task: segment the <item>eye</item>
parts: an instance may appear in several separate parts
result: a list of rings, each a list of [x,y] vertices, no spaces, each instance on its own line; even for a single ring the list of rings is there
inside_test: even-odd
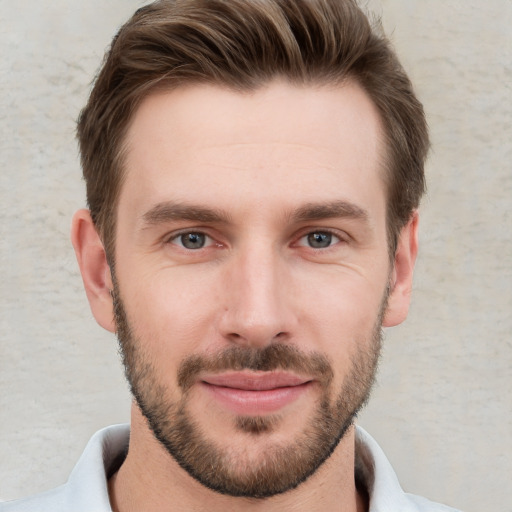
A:
[[[314,249],[324,249],[329,247],[341,241],[339,237],[327,231],[315,231],[308,234],[302,237],[299,241],[299,245],[308,246]]]
[[[204,233],[198,232],[184,232],[173,237],[170,242],[174,244],[190,250],[195,250],[200,249],[212,243],[212,239]]]

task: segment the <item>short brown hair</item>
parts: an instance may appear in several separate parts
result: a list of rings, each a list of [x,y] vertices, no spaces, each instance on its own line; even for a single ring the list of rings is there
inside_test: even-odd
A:
[[[339,84],[348,79],[354,80],[365,90],[380,112],[386,136],[387,224],[390,254],[394,256],[398,234],[418,205],[425,188],[424,163],[428,149],[428,132],[422,106],[415,96],[409,80],[378,23],[373,26],[354,0],[160,0],[138,10],[116,35],[97,78],[89,99],[78,120],[78,134],[83,172],[87,188],[87,199],[93,220],[104,243],[109,261],[113,265],[117,201],[123,177],[123,143],[130,120],[141,101],[154,89],[171,89],[191,83],[213,83],[239,91],[253,90],[277,77],[283,77],[295,84]]]

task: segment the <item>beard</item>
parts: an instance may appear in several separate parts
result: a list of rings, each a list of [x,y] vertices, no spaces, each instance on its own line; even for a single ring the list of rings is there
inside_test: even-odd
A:
[[[220,493],[236,497],[267,498],[295,488],[313,474],[329,457],[354,421],[357,414],[367,401],[374,381],[380,353],[382,334],[381,324],[387,301],[386,293],[373,331],[364,339],[358,340],[356,353],[351,360],[351,368],[338,391],[332,388],[334,373],[329,359],[321,353],[303,353],[293,346],[278,342],[259,349],[236,346],[229,347],[213,355],[191,355],[180,363],[177,378],[182,397],[175,401],[169,398],[169,391],[159,379],[153,360],[144,348],[144,342],[133,333],[115,281],[113,299],[118,338],[126,376],[133,396],[155,437],[180,466],[191,476],[206,487]],[[270,442],[255,457],[244,451],[232,450],[227,439],[225,448],[207,437],[207,425],[201,426],[192,416],[188,407],[189,391],[200,373],[247,370],[270,371],[278,369],[308,375],[319,383],[321,390],[320,398],[303,431],[287,444]],[[235,416],[234,431],[246,434],[248,447],[257,438],[268,436],[279,427],[279,415]]]

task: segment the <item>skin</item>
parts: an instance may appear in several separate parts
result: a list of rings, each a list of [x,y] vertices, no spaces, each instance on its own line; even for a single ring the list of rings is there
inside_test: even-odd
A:
[[[127,134],[126,175],[119,198],[115,262],[117,282],[132,329],[155,366],[156,376],[172,400],[181,399],[176,370],[183,359],[194,354],[211,354],[233,345],[258,348],[282,341],[306,353],[317,352],[326,356],[334,367],[333,389],[340,390],[360,344],[369,344],[387,287],[391,288],[382,325],[399,325],[407,316],[417,244],[417,212],[402,230],[393,264],[389,260],[385,217],[386,193],[382,163],[385,150],[378,111],[360,87],[351,83],[336,87],[300,87],[277,80],[253,93],[237,93],[209,85],[190,86],[147,97],[137,111]],[[329,459],[311,477],[294,490],[263,500],[229,497],[207,489],[187,474],[156,440],[135,402],[132,408],[132,430],[128,457],[109,485],[113,510],[193,510],[318,511],[337,510],[362,511],[368,506],[358,493],[354,481],[354,427],[350,428]],[[279,409],[278,425],[268,434],[250,437],[234,428],[234,412],[197,384],[191,386],[187,406],[194,419],[205,429],[210,440],[238,455],[243,464],[258,461],[267,448],[296,439],[319,400],[319,389],[313,385]],[[93,314],[100,325],[115,333],[111,296],[112,278],[101,241],[86,209],[73,217],[72,238]],[[207,244],[196,251],[184,248],[179,234],[192,231],[207,234]],[[190,219],[176,214],[176,205],[197,211],[198,206],[220,214],[215,218]],[[331,233],[331,246],[319,249],[309,246],[308,233]]]

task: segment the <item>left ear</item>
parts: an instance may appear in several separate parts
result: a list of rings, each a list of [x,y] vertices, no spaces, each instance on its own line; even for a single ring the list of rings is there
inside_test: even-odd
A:
[[[400,233],[390,280],[390,294],[388,298],[388,303],[383,321],[383,327],[390,327],[395,326],[403,322],[406,318],[408,313],[412,288],[413,272],[418,250],[418,231],[419,215],[417,211],[414,211],[409,221],[402,229]]]

